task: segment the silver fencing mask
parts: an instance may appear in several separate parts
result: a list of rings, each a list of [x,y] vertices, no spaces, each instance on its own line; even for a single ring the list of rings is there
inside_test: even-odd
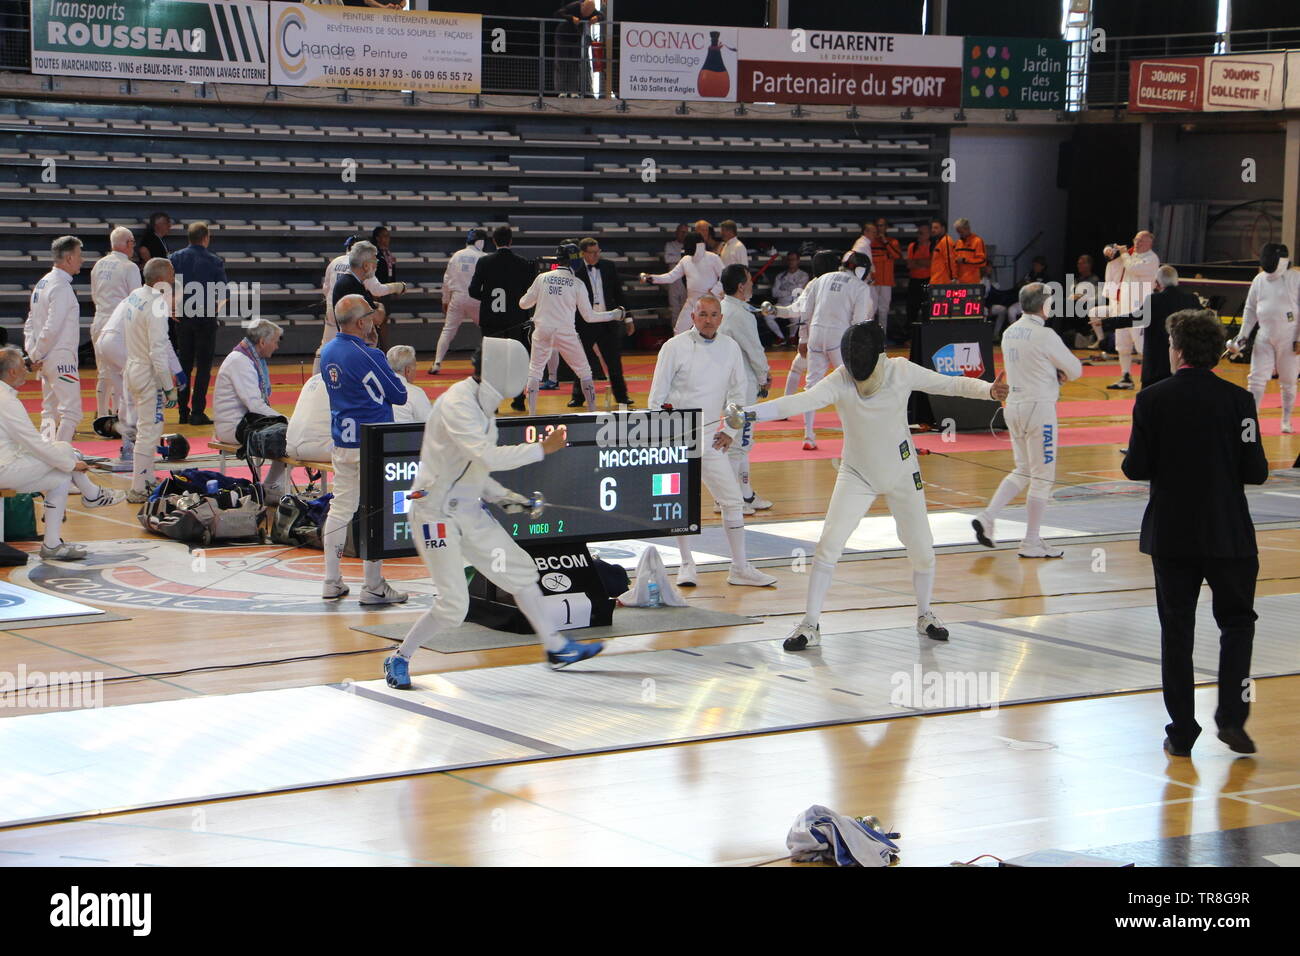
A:
[[[885,351],[884,331],[878,323],[871,321],[850,326],[843,334],[840,346],[842,360],[852,377],[859,382],[866,381],[874,372]]]
[[[1285,271],[1289,266],[1289,253],[1288,248],[1285,244],[1269,242],[1263,245],[1260,251],[1259,263],[1262,270],[1268,274],[1275,274],[1281,271]]]

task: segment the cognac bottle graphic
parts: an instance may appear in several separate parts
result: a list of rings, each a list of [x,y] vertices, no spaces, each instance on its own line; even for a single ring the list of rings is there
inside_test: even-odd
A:
[[[730,92],[730,79],[721,52],[724,46],[720,41],[720,32],[710,31],[711,43],[704,63],[698,75],[697,86],[699,96],[703,98],[725,98]]]

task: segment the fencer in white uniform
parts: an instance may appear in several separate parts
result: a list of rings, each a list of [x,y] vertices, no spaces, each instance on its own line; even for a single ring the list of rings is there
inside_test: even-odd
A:
[[[1027,523],[1019,554],[1027,558],[1060,558],[1064,550],[1046,544],[1041,537],[1042,518],[1052,493],[1059,450],[1059,432],[1056,406],[1062,382],[1080,378],[1083,366],[1054,331],[1045,325],[1049,304],[1059,308],[1061,303],[1051,303],[1050,293],[1043,283],[1031,283],[1020,290],[1021,317],[1004,332],[1001,345],[1009,394],[1005,407],[1005,418],[1012,442],[1015,467],[1002,481],[988,505],[972,522],[978,542],[987,547],[996,547],[995,522],[1002,509],[1028,487],[1026,503]]]
[[[288,455],[301,460],[322,462],[331,460],[333,445],[331,431],[331,411],[328,390],[321,375],[316,373],[301,388],[286,430],[286,450]]]
[[[830,271],[809,283],[794,304],[786,308],[775,308],[776,314],[786,317],[800,313],[806,318],[799,331],[800,351],[806,351],[808,364],[805,389],[811,389],[831,371],[843,364],[839,346],[844,333],[851,325],[869,322],[874,314],[872,289],[869,284],[872,262],[870,256],[850,251],[837,271]],[[808,411],[804,417],[805,433],[804,450],[817,450],[813,411]]]
[[[415,349],[408,345],[395,345],[386,352],[387,361],[394,373],[406,383],[407,399],[405,404],[393,407],[393,423],[425,423],[431,410],[432,403],[423,388],[410,380],[416,369],[417,359]]]
[[[674,334],[679,334],[691,328],[695,304],[702,295],[712,295],[720,299],[723,294],[720,279],[724,266],[720,257],[703,246],[698,235],[693,233],[685,238],[684,245],[686,252],[667,273],[653,275],[640,273],[640,281],[660,285],[668,285],[684,278],[686,286],[685,299],[674,323]]]
[[[901,358],[890,358],[885,354],[883,330],[875,322],[854,324],[842,334],[841,350],[846,362],[807,391],[742,409],[728,408],[726,418],[730,428],[744,420],[773,421],[796,413],[834,405],[839,413],[844,433],[843,455],[821,534],[809,572],[808,602],[804,618],[785,642],[785,650],[798,651],[820,643],[819,618],[838,561],[846,543],[878,495],[884,495],[912,567],[918,615],[917,632],[937,641],[948,640],[948,632],[930,608],[935,572],[935,559],[920,469],[907,422],[907,404],[912,391],[980,399],[1005,398],[1006,384],[936,373]]]
[[[103,374],[106,364],[101,355],[100,338],[105,326],[117,307],[128,295],[142,284],[140,269],[130,257],[134,247],[134,235],[128,227],[119,226],[110,233],[110,251],[96,262],[92,269],[90,280],[94,314],[90,331],[91,341],[95,352],[97,373],[96,392],[96,417],[102,417],[112,414],[122,415],[126,407],[120,376],[120,364],[116,379]]]
[[[409,662],[422,643],[440,632],[460,627],[470,605],[465,569],[468,564],[511,595],[543,644],[547,661],[555,670],[594,656],[603,649],[602,643],[580,644],[561,635],[551,623],[539,585],[539,574],[534,561],[510,536],[486,507],[494,503],[508,512],[530,512],[538,503],[503,486],[490,475],[540,461],[545,455],[565,448],[565,430],[562,425],[537,443],[499,446],[495,415],[500,402],[521,392],[528,374],[528,353],[520,342],[511,339],[485,338],[473,360],[474,376],[456,383],[435,401],[424,429],[420,464],[411,487],[409,521],[418,550],[438,594],[431,608],[415,621],[398,651],[384,662],[386,682],[397,689],[410,689]]]
[[[54,240],[51,246],[54,267],[38,282],[31,295],[29,314],[24,327],[24,351],[38,369],[42,385],[41,433],[46,439],[71,442],[82,419],[81,388],[78,367],[78,349],[80,338],[80,308],[71,280],[79,273],[83,263],[82,242],[74,236],[64,236]]]
[[[689,232],[689,227],[684,223],[677,226],[674,239],[668,241],[664,246],[663,257],[665,263],[669,270],[676,266],[685,253],[683,241]],[[675,280],[667,285],[667,293],[669,312],[675,322],[680,313],[686,297],[685,283],[681,280]]]
[[[1247,386],[1255,399],[1258,411],[1268,383],[1274,373],[1278,376],[1281,395],[1281,431],[1286,434],[1293,433],[1292,416],[1297,394],[1297,374],[1300,361],[1300,273],[1290,268],[1289,251],[1285,244],[1269,243],[1260,252],[1260,272],[1253,279],[1246,299],[1241,330],[1229,346],[1234,353],[1240,353],[1257,323],[1259,327],[1252,351]]]
[[[1152,249],[1154,237],[1149,231],[1140,231],[1134,236],[1132,250],[1117,246],[1106,247],[1107,257],[1115,256],[1106,266],[1105,287],[1108,300],[1108,317],[1133,315],[1140,320],[1139,313],[1144,303],[1153,290],[1157,271],[1161,264],[1158,256]],[[1115,329],[1115,346],[1119,356],[1121,379],[1107,388],[1113,390],[1130,390],[1135,387],[1131,377],[1133,354],[1141,355],[1143,348],[1143,333],[1145,322],[1135,321],[1134,327]]]
[[[702,430],[698,440],[703,484],[721,507],[722,520],[732,557],[728,583],[745,586],[771,586],[777,580],[748,563],[746,552],[741,488],[726,453],[743,426],[717,428],[718,418],[728,404],[743,400],[745,375],[740,347],[729,337],[718,333],[722,320],[722,304],[711,294],[697,299],[691,328],[669,339],[658,352],[647,408],[700,409]],[[696,569],[687,536],[677,537],[680,559],[677,584],[689,587],[696,585]]]
[[[163,429],[163,408],[176,407],[177,387],[169,358],[172,354],[167,328],[174,306],[173,298],[174,268],[169,260],[156,256],[147,262],[143,271],[144,285],[127,297],[123,319],[127,356],[124,378],[136,431],[133,458],[133,479],[127,501],[138,503],[146,501],[152,480],[155,455]]]
[[[757,401],[760,388],[768,388],[771,380],[769,366],[758,333],[756,315],[747,304],[752,295],[753,284],[746,266],[732,264],[723,271],[722,282],[726,296],[722,303],[722,322],[718,333],[732,338],[741,349],[744,378],[744,404],[751,404]],[[748,514],[773,507],[772,502],[758,496],[753,490],[750,479],[750,453],[753,443],[753,428],[747,422],[726,452],[741,487],[744,513]],[[715,505],[715,511],[721,511],[720,505]]]
[[[466,246],[452,255],[445,270],[442,289],[442,307],[444,315],[444,324],[437,343],[434,363],[430,370],[432,374],[438,374],[447,352],[462,324],[467,323],[478,325],[480,301],[469,296],[468,291],[478,260],[485,255],[483,250],[487,235],[486,229],[476,228],[469,231]]]
[[[588,412],[595,412],[596,394],[591,369],[575,326],[575,312],[589,323],[622,320],[626,312],[620,307],[607,311],[597,311],[593,307],[585,284],[574,275],[572,264],[581,256],[577,243],[566,242],[559,245],[557,252],[561,265],[555,269],[539,274],[518,302],[521,309],[534,308],[529,371],[527,382],[527,408],[530,415],[535,414],[542,373],[553,352],[559,351],[577,377],[586,400]]]

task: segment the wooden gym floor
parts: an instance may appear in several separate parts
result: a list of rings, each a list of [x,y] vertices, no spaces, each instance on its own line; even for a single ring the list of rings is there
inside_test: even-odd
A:
[[[816,802],[855,815],[874,814],[902,833],[903,865],[941,865],[987,853],[1005,857],[1045,847],[1081,849],[1300,819],[1300,759],[1292,716],[1300,706],[1300,676],[1261,680],[1249,728],[1261,750],[1255,759],[1236,759],[1212,737],[1215,687],[1197,691],[1203,734],[1191,760],[1167,759],[1160,747],[1166,717],[1158,691],[939,716],[919,717],[419,776],[0,830],[0,865],[231,865],[578,865],[587,864],[756,865],[785,863],[784,835],[798,812]],[[355,632],[337,618],[189,614],[130,607],[127,622],[0,630],[0,672],[102,670],[108,705],[376,678],[391,643]],[[1150,566],[1133,541],[1106,542],[1105,572],[1094,573],[1094,543],[1067,545],[1064,561],[1028,562],[1009,551],[940,555],[935,600],[937,613],[948,622],[1154,604]],[[721,573],[703,574],[695,598],[713,608],[766,616],[763,625],[618,638],[605,654],[783,637],[803,611],[804,577],[775,567],[778,587],[761,591],[728,587]],[[913,624],[909,569],[904,558],[841,563],[826,606],[825,632]],[[1004,450],[963,454],[966,463],[929,455],[922,465],[931,510],[966,508],[991,495],[1012,457]],[[821,461],[782,461],[755,465],[754,486],[777,505],[759,518],[819,517],[835,474]],[[1300,528],[1261,532],[1260,596],[1300,591]],[[143,536],[130,505],[89,513],[71,499],[65,539],[90,542]],[[1063,446],[1057,479],[1068,482],[1121,479],[1116,445]],[[535,647],[447,655],[422,650],[411,666],[415,674],[538,661]],[[1133,393],[1106,391],[1113,378],[1089,376],[1065,387],[1062,401],[1129,399]],[[1300,452],[1300,436],[1270,436],[1264,444],[1273,468],[1289,467]],[[419,384],[447,383],[468,372],[464,360],[448,362],[438,380],[419,375]],[[541,412],[564,412],[568,391],[543,393]],[[632,397],[644,405],[649,373],[631,377]],[[1086,424],[1127,424],[1127,414],[1088,416]],[[1245,366],[1223,364],[1219,374],[1244,384]],[[798,438],[798,422],[786,433],[762,433],[760,441]],[[82,379],[88,409],[93,407],[93,378]],[[182,428],[201,447],[208,429]],[[276,371],[298,370],[297,360],[276,362]],[[783,368],[792,353],[771,352]]]

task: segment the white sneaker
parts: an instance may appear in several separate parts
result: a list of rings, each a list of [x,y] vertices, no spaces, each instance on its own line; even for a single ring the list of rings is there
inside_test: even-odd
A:
[[[1019,556],[1025,558],[1063,558],[1064,550],[1050,545],[1040,539],[1034,541],[1024,540],[1019,550]]]
[[[385,580],[381,579],[379,590],[374,590],[363,588],[360,598],[360,605],[374,606],[403,603],[407,601],[409,596],[407,593],[397,591]]]
[[[92,508],[108,507],[123,502],[127,497],[126,492],[118,490],[101,487],[99,497],[91,499],[83,497],[82,502],[85,507]]]
[[[805,439],[802,448],[805,451],[819,450],[815,439]]]
[[[759,510],[766,510],[773,507],[773,502],[763,498],[756,494],[750,498],[745,500],[745,507],[750,510],[745,511],[747,514]]]
[[[783,642],[783,650],[790,652],[802,651],[808,648],[820,646],[820,634],[819,625],[812,625],[801,622]]]
[[[693,587],[697,586],[696,567],[693,562],[680,565],[677,574],[677,585],[680,587]]]
[[[971,521],[976,536],[977,542],[985,547],[992,548],[996,547],[996,539],[994,533],[994,521],[988,518],[986,514],[982,512]]]
[[[742,586],[765,587],[774,586],[777,582],[776,578],[750,565],[738,568],[733,564],[728,576],[727,583],[733,585]]]
[[[43,560],[76,561],[86,559],[88,552],[84,546],[61,541],[60,544],[52,548],[42,544],[38,553]]]
[[[742,501],[742,513],[745,515],[751,515],[755,513],[755,505]],[[713,510],[714,514],[721,514],[722,510],[720,505],[716,501]],[[768,507],[772,506],[769,503]]]
[[[1280,430],[1282,434],[1293,434],[1293,429],[1292,424],[1290,420],[1286,418],[1284,418],[1281,423]]]
[[[342,598],[349,593],[349,589],[342,579],[332,581],[328,580],[323,583],[322,599],[331,600]]]
[[[917,630],[920,635],[928,637],[933,640],[944,642],[948,641],[949,637],[948,629],[942,624],[934,613],[930,612],[917,617]]]

